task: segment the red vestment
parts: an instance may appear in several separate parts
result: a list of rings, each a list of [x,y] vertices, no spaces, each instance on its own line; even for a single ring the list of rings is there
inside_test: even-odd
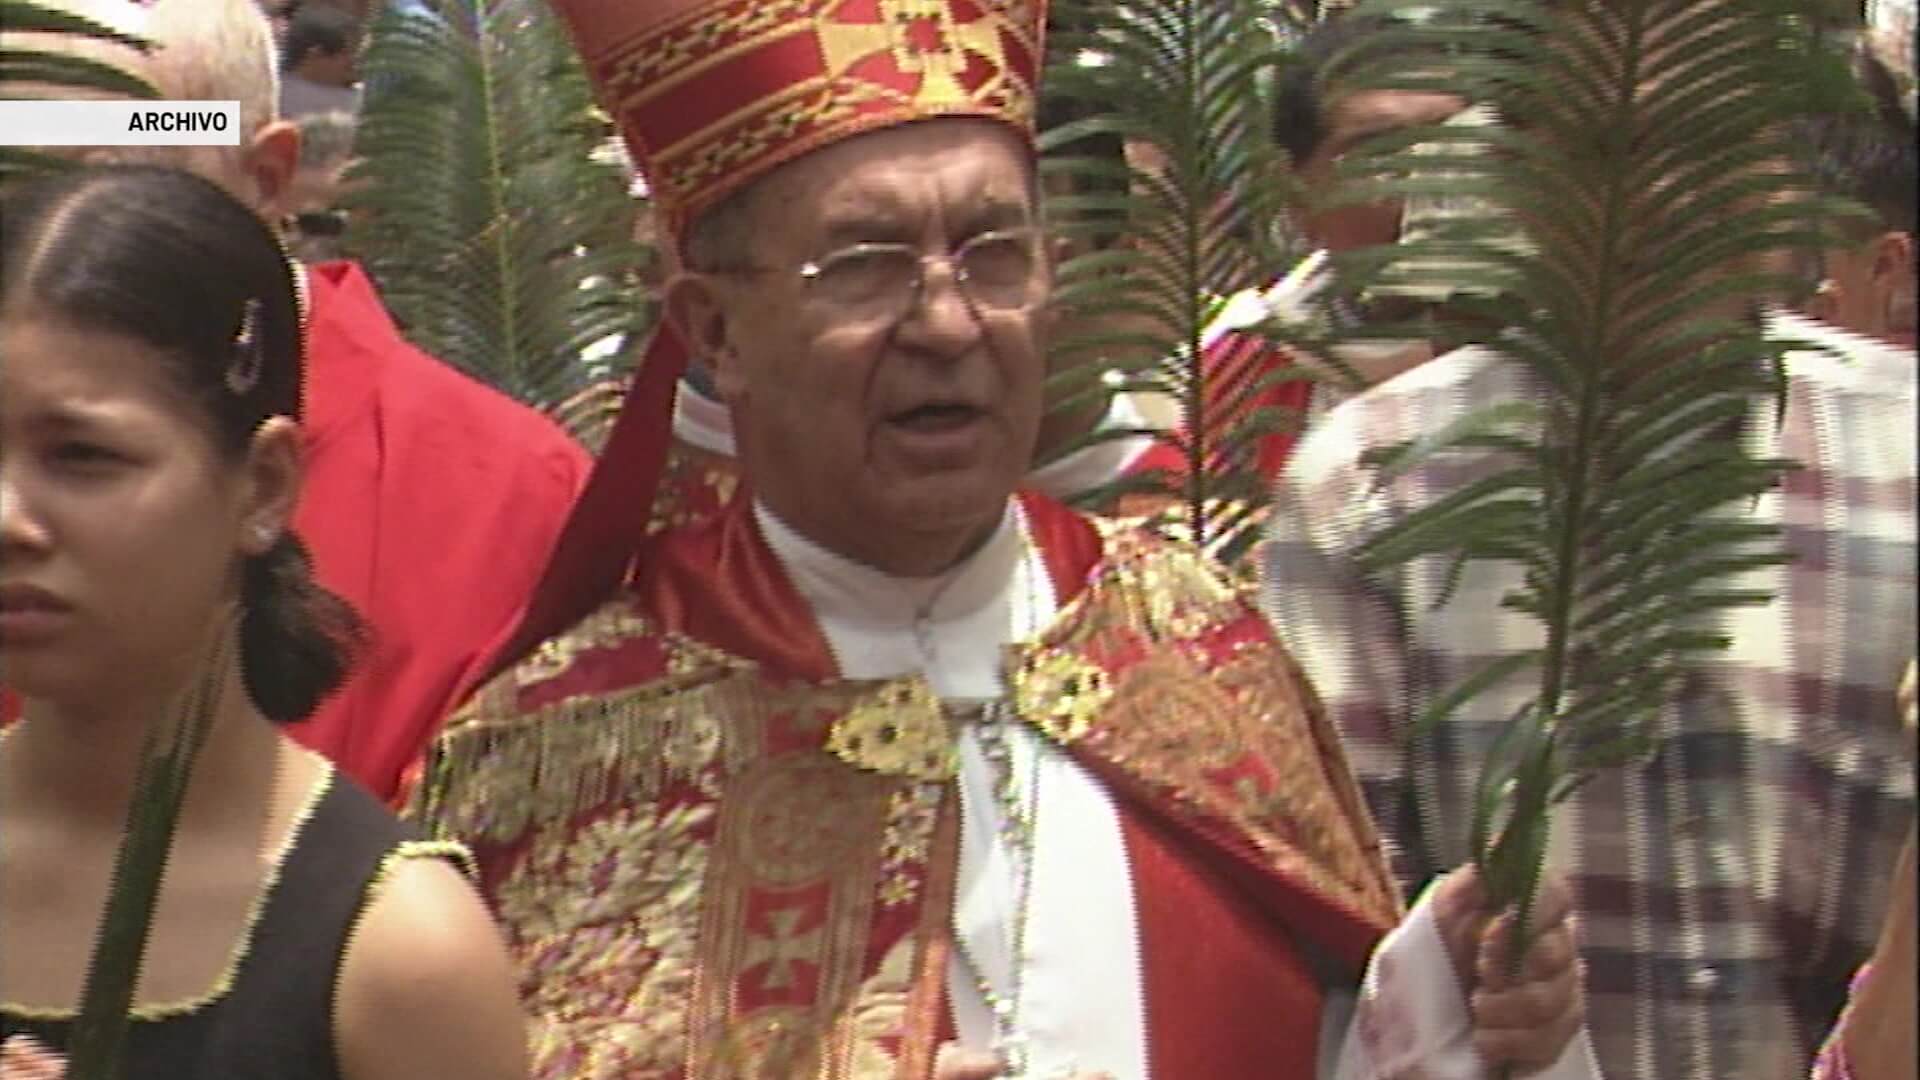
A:
[[[803,1076],[924,1080],[951,1024],[945,990],[959,837],[950,722],[918,674],[877,682],[840,679],[824,634],[760,534],[744,498],[714,520],[656,535],[642,546],[626,589],[484,689],[438,739],[415,808],[431,829],[470,842],[514,953],[535,1032],[536,1075],[557,1080]],[[1392,885],[1337,742],[1293,664],[1236,585],[1197,553],[1136,529],[1097,525],[1042,498],[1026,497],[1027,522],[1061,600],[1060,614],[1038,638],[1011,646],[1008,695],[1018,715],[1085,765],[1116,795],[1136,897],[1151,1068],[1160,1080],[1247,1080],[1313,1073],[1324,985],[1354,985],[1372,947],[1399,914]]]
[[[1304,424],[1314,385],[1308,378],[1272,381],[1273,376],[1294,363],[1284,349],[1257,335],[1231,330],[1203,352],[1202,361],[1206,392],[1202,423],[1198,429],[1211,449],[1208,457],[1217,464],[1222,461],[1219,448],[1236,427],[1260,410],[1271,410],[1284,425],[1282,430],[1255,438],[1250,448],[1236,451],[1270,488],[1276,481]],[[1158,441],[1133,461],[1128,474],[1139,476],[1158,471],[1177,484],[1185,479],[1188,469],[1187,457],[1174,447]],[[1177,432],[1183,443],[1195,436],[1192,418],[1185,419]]]
[[[484,655],[524,606],[591,463],[583,448],[545,417],[412,346],[404,340],[361,268],[338,261],[309,268],[308,374],[305,394],[306,478],[293,524],[313,552],[319,582],[349,601],[370,626],[372,638],[347,686],[289,732],[385,799],[393,796],[402,769],[417,757],[475,679]]]

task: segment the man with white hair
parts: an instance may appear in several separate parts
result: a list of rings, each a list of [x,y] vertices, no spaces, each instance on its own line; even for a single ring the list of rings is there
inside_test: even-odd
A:
[[[405,343],[362,269],[347,261],[299,267],[308,352],[306,483],[295,526],[311,547],[320,581],[360,610],[373,631],[351,682],[292,732],[384,798],[392,795],[402,766],[416,755],[467,688],[472,668],[527,597],[590,463],[585,451],[549,420]],[[52,0],[53,5],[142,36],[156,45],[146,57],[119,46],[49,39],[34,46],[81,52],[142,75],[170,100],[239,100],[243,133],[239,147],[88,148],[79,152],[87,163],[137,160],[186,168],[219,184],[271,222],[286,212],[299,157],[300,132],[276,115],[277,88],[270,28],[252,0],[159,0],[142,6],[119,0]]]

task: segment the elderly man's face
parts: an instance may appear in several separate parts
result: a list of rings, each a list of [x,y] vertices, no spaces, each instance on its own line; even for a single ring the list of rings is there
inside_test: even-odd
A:
[[[941,118],[868,134],[807,156],[769,176],[750,198],[752,270],[713,276],[714,313],[696,333],[715,370],[717,388],[732,407],[740,452],[753,488],[782,518],[833,550],[898,574],[937,573],[998,522],[1008,497],[1028,467],[1041,418],[1044,360],[1035,335],[1049,282],[1043,254],[1035,243],[1021,279],[1018,248],[969,263],[964,284],[957,262],[925,260],[922,288],[911,291],[912,265],[887,275],[900,302],[863,300],[800,268],[830,264],[865,245],[904,245],[923,258],[943,256],[971,243],[982,253],[1036,224],[1029,151],[1017,136],[998,123]]]

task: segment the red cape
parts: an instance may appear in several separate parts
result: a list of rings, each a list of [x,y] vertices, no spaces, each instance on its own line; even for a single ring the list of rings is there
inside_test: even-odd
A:
[[[384,798],[393,796],[402,769],[418,756],[472,682],[483,653],[516,618],[530,594],[591,463],[583,448],[547,418],[406,343],[359,266],[339,261],[310,268],[309,368],[305,413],[307,476],[294,524],[313,552],[320,582],[352,603],[374,635],[349,684],[291,732]]]

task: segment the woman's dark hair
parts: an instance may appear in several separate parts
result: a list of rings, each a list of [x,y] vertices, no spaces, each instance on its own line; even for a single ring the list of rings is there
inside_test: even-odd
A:
[[[1338,54],[1377,33],[1399,25],[1388,18],[1336,16],[1318,24],[1293,47],[1288,63],[1282,67],[1276,78],[1272,100],[1272,134],[1275,142],[1287,151],[1296,168],[1313,156],[1328,136],[1325,93],[1328,66]]]
[[[302,392],[302,329],[292,269],[273,234],[253,213],[211,183],[185,172],[148,166],[111,166],[65,172],[7,192],[0,200],[0,315],[31,315],[140,340],[175,359],[171,373],[202,409],[205,428],[220,452],[238,462],[262,424],[275,416],[299,416]],[[353,649],[363,639],[362,623],[346,604],[313,581],[308,551],[289,530],[268,553],[248,558],[242,577],[241,661],[247,691],[262,712],[277,723],[302,719],[344,681]]]
[[[1850,56],[1852,71],[1866,101],[1854,112],[1814,114],[1796,121],[1793,144],[1801,151],[1804,163],[1824,192],[1856,199],[1880,214],[1880,230],[1916,231],[1915,187],[1920,175],[1916,167],[1915,123],[1902,102],[1898,82],[1890,70],[1866,46],[1857,46]]]

